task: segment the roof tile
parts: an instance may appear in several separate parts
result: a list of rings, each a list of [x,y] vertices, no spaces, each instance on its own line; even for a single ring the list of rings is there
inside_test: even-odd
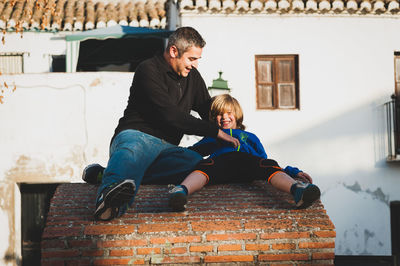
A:
[[[166,22],[165,0],[86,0],[6,0],[0,2],[0,29],[19,30],[72,31],[79,31],[112,26],[117,24],[135,26],[158,28],[165,28]]]
[[[194,13],[199,14],[203,13],[240,14],[268,14],[272,13],[283,14],[300,14],[343,15],[397,15],[400,10],[399,4],[399,0],[235,0],[180,0],[180,13]]]

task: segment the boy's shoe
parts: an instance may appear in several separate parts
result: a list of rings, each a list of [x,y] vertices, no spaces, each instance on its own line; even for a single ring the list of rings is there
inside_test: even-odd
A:
[[[316,185],[312,184],[307,184],[300,182],[299,181],[296,185],[296,189],[294,193],[294,198],[297,208],[302,209],[309,207],[314,202],[320,198],[320,190]]]
[[[104,189],[98,196],[96,202],[96,209],[94,215],[96,220],[108,221],[118,216],[119,211],[120,207],[126,206],[129,202],[134,196],[136,186],[133,180],[128,180],[128,179],[121,182],[112,184]]]
[[[99,164],[95,163],[96,164],[91,164],[85,167],[82,174],[82,179],[87,183],[92,184],[94,185],[101,184],[104,170],[105,170],[105,168]]]
[[[187,195],[183,188],[181,186],[169,185],[169,206],[175,211],[184,211],[186,207],[187,199]]]

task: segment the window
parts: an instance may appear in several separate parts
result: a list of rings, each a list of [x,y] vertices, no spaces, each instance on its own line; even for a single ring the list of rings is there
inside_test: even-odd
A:
[[[256,81],[257,109],[299,109],[299,95],[298,68],[298,55],[255,55]]]
[[[4,74],[19,74],[24,72],[23,67],[23,54],[15,53],[0,53],[0,72]]]
[[[66,72],[66,56],[64,55],[52,55],[52,61],[51,72]]]

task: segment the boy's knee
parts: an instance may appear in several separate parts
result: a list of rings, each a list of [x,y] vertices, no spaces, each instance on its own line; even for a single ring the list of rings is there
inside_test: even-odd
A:
[[[261,159],[260,162],[260,166],[264,168],[271,167],[277,168],[281,169],[281,168],[278,163],[274,160],[270,159]]]

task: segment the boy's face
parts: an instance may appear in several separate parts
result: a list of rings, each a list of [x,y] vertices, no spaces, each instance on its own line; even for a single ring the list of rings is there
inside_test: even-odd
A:
[[[237,127],[236,119],[235,116],[234,112],[230,110],[227,110],[216,116],[218,126],[223,129],[236,129]]]

